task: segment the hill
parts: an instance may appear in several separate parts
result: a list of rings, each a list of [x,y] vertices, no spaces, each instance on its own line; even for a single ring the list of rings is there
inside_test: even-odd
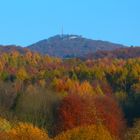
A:
[[[126,47],[123,45],[117,44],[105,41],[97,40],[88,39],[81,36],[75,35],[56,35],[56,36],[40,41],[29,46],[27,48],[33,51],[34,51],[38,52],[42,54],[47,54],[51,56],[55,56],[63,58],[81,57],[90,53],[92,53],[96,52],[100,50],[113,50],[119,48]]]
[[[127,48],[120,48],[113,50],[108,51],[102,50],[98,51],[94,53],[90,53],[86,55],[83,57],[81,58],[88,59],[97,59],[106,58],[110,58],[114,59],[115,58],[122,59],[135,58],[140,57],[140,47],[129,47]]]
[[[21,54],[25,54],[29,49],[21,47],[22,46],[11,45],[7,45],[3,46],[5,45],[0,45],[0,54],[5,53],[10,53],[14,51],[17,51]]]

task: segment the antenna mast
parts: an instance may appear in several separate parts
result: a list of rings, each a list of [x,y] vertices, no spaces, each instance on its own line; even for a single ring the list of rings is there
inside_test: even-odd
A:
[[[64,30],[63,29],[63,24],[62,26],[61,32],[61,36],[63,39],[63,34]]]

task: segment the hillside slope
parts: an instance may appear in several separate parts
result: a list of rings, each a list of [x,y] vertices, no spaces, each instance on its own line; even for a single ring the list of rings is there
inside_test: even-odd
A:
[[[95,59],[108,58],[115,59],[113,58],[124,59],[135,58],[140,57],[140,47],[128,47],[126,48],[118,48],[114,50],[107,51],[103,50],[98,51],[94,53],[90,53],[80,58],[87,59]]]
[[[113,43],[105,41],[97,40],[88,39],[81,36],[73,35],[66,35],[60,36],[62,35],[57,35],[53,37],[40,41],[29,46],[27,48],[33,51],[39,52],[39,53],[43,54],[47,54],[51,56],[55,56],[63,58],[81,57],[90,53],[93,53],[99,50],[113,50],[119,48],[125,47],[125,46],[118,44]]]
[[[5,53],[12,53],[10,52],[16,51],[20,53],[20,54],[24,54],[28,51],[30,50],[28,48],[24,48],[20,46],[12,45],[0,45],[0,54]]]

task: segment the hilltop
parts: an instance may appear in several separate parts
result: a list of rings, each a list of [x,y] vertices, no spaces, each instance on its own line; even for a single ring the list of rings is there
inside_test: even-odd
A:
[[[43,40],[40,41],[31,45],[27,46],[27,48],[33,51],[39,52],[39,53],[43,54],[47,54],[51,56],[54,56],[64,58],[82,57],[87,54],[96,52],[100,50],[114,50],[118,48],[124,48],[125,46],[120,44],[112,43],[107,41],[97,40],[88,39],[81,36],[75,35],[57,35],[52,37],[51,37],[47,39]]]

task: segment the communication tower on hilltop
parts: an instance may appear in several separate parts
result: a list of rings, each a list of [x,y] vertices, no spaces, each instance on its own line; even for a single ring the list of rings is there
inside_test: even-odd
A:
[[[63,39],[64,31],[63,27],[62,25],[61,32],[61,36]]]

